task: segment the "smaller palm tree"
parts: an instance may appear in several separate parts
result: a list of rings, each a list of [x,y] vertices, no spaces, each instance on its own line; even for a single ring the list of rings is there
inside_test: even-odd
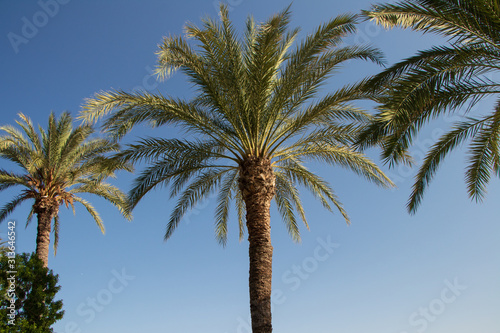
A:
[[[23,130],[24,134],[12,126],[1,126],[0,130],[6,133],[0,140],[0,157],[15,163],[22,171],[18,173],[0,169],[0,191],[15,186],[25,187],[13,200],[0,209],[0,223],[19,205],[26,200],[34,200],[27,222],[27,226],[35,213],[37,215],[38,225],[36,244],[36,254],[47,267],[51,228],[53,221],[54,241],[54,255],[57,251],[59,224],[59,207],[63,204],[74,209],[74,201],[82,204],[93,218],[104,234],[104,227],[99,214],[91,204],[79,195],[83,193],[89,193],[104,198],[118,208],[127,219],[132,218],[127,209],[126,195],[116,187],[104,181],[118,170],[131,170],[130,165],[107,156],[107,153],[119,151],[119,145],[102,138],[89,139],[94,130],[90,125],[84,125],[73,129],[70,113],[63,113],[58,120],[51,112],[47,131],[39,127],[40,135],[36,132],[30,119],[22,114],[18,114],[22,121],[15,121]]]

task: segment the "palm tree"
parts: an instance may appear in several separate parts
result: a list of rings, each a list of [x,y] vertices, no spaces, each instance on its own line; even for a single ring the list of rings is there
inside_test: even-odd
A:
[[[82,111],[82,117],[87,121],[95,121],[100,117],[111,114],[102,127],[119,139],[138,123],[146,122],[153,126],[170,125],[185,129],[189,139],[146,138],[130,146],[119,155],[125,160],[146,161],[150,164],[137,178],[129,195],[132,209],[153,187],[170,185],[171,197],[179,197],[166,228],[165,239],[170,237],[185,213],[213,191],[218,191],[215,219],[216,236],[221,245],[226,243],[230,203],[234,200],[239,222],[240,240],[245,231],[245,213],[249,244],[250,270],[249,282],[252,328],[254,333],[272,332],[271,311],[272,248],[270,236],[270,208],[273,197],[292,238],[298,241],[300,237],[296,213],[307,224],[297,185],[308,188],[330,211],[332,203],[349,222],[347,214],[328,183],[305,167],[306,161],[318,161],[345,167],[380,185],[389,186],[391,182],[374,163],[351,147],[356,132],[370,117],[348,102],[365,96],[354,86],[348,86],[322,97],[317,97],[317,91],[331,73],[344,62],[354,59],[366,59],[379,62],[379,53],[372,48],[357,46],[339,46],[342,37],[354,32],[356,20],[352,15],[339,16],[321,26],[292,51],[299,29],[288,29],[290,14],[289,8],[273,16],[264,23],[256,25],[252,18],[248,19],[244,36],[240,39],[228,17],[228,9],[221,5],[220,22],[204,19],[202,28],[189,23],[185,28],[186,36],[165,37],[158,53],[158,74],[164,77],[179,68],[198,89],[195,98],[187,101],[144,92],[127,93],[120,91],[102,92],[87,100]],[[186,39],[191,37],[199,43],[193,47]]]
[[[0,223],[19,205],[26,200],[34,200],[27,224],[31,221],[32,215],[37,214],[38,225],[36,243],[36,254],[47,267],[52,221],[54,229],[54,254],[57,250],[59,223],[59,207],[63,204],[74,209],[74,201],[82,204],[93,218],[104,234],[104,227],[101,218],[91,203],[78,195],[85,193],[90,193],[106,199],[119,209],[126,218],[130,219],[131,215],[127,210],[127,196],[113,185],[105,182],[106,178],[113,176],[116,170],[131,170],[128,164],[106,157],[107,153],[117,152],[119,148],[117,144],[101,138],[89,139],[93,131],[92,126],[84,125],[73,129],[70,113],[63,113],[58,120],[51,112],[47,131],[39,127],[40,135],[36,132],[30,119],[22,114],[18,114],[22,121],[15,121],[23,130],[24,134],[12,126],[1,126],[0,130],[7,134],[0,137],[0,157],[15,163],[19,168],[20,172],[10,172],[0,168],[0,191],[15,186],[25,187],[13,200],[0,209]]]
[[[385,28],[399,27],[446,36],[450,43],[425,50],[386,69],[367,83],[368,91],[379,90],[380,109],[373,123],[361,136],[362,147],[380,143],[383,149],[383,157],[390,162],[411,162],[407,152],[419,130],[430,121],[447,113],[453,113],[465,106],[469,116],[457,122],[430,147],[419,169],[408,204],[409,211],[414,213],[421,202],[425,190],[435,174],[440,164],[450,151],[466,142],[470,141],[465,177],[469,196],[479,201],[485,196],[485,188],[493,173],[500,174],[499,136],[500,130],[500,98],[496,100],[492,111],[469,114],[474,105],[487,96],[499,96],[500,84],[491,78],[500,68],[500,3],[496,0],[407,0],[396,4],[376,5],[369,11],[365,11],[364,15]]]

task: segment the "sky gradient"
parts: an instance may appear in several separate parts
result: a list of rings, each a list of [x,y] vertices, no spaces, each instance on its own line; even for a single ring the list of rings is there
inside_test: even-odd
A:
[[[415,215],[409,215],[405,208],[415,170],[402,166],[385,170],[398,187],[392,190],[382,189],[342,169],[316,165],[310,167],[330,182],[350,215],[352,224],[348,227],[339,213],[331,214],[305,192],[303,201],[311,230],[301,227],[302,243],[296,244],[291,240],[274,207],[271,213],[274,251],[273,274],[273,324],[275,332],[398,333],[500,333],[500,256],[498,212],[500,189],[498,178],[492,179],[485,202],[475,203],[467,197],[463,172],[467,156],[457,150],[442,165]],[[62,207],[58,254],[55,258],[51,249],[48,266],[59,274],[65,317],[53,327],[57,333],[160,332],[249,333],[248,244],[246,240],[239,242],[236,219],[231,220],[227,247],[223,248],[216,242],[213,225],[214,195],[188,214],[169,241],[162,242],[168,217],[175,203],[162,188],[147,195],[135,210],[133,222],[128,222],[111,206],[99,199],[92,201],[104,220],[107,232],[103,236],[83,207],[76,205],[76,215]],[[98,91],[112,89],[158,91],[166,95],[189,98],[194,92],[179,72],[165,82],[158,82],[152,74],[156,60],[155,51],[163,36],[182,33],[185,22],[199,23],[202,16],[216,17],[218,2],[209,0],[186,1],[74,0],[0,1],[0,76],[1,124],[14,124],[20,111],[45,128],[51,110],[58,114],[68,110],[76,117],[84,100]],[[362,23],[357,34],[346,39],[346,43],[368,43],[381,48],[389,65],[417,51],[445,41],[436,37],[400,30],[385,31],[369,23]],[[292,6],[292,27],[302,27],[301,39],[323,22],[337,15],[369,8],[372,1],[313,1],[295,0]],[[287,6],[290,1],[232,0],[228,2],[231,18],[240,32],[249,14],[261,22]],[[19,253],[35,251],[36,221],[24,228],[30,205],[24,203],[0,227],[0,236],[6,238],[8,220],[17,220],[17,245]],[[332,77],[321,93],[326,93],[381,70],[377,65],[353,60]],[[417,139],[412,151],[418,162],[432,141],[462,113],[458,112],[428,125]],[[151,134],[174,138],[179,132],[174,128],[149,129],[140,126],[124,139],[126,143]],[[127,192],[134,176],[121,172],[113,183]],[[7,202],[17,191],[9,190],[0,193],[0,204]],[[474,112],[489,111],[492,105],[487,100],[474,108]],[[0,159],[0,169],[14,170],[14,165]],[[379,163],[378,152],[375,148],[367,153]]]

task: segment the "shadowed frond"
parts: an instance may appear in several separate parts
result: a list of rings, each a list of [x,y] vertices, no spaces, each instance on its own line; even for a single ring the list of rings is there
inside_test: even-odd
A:
[[[357,144],[361,148],[379,144],[382,149],[382,158],[392,166],[396,163],[412,163],[408,152],[420,130],[438,117],[461,110],[467,113],[473,112],[480,101],[500,93],[500,83],[494,79],[500,68],[500,13],[498,1],[491,0],[464,1],[460,0],[407,0],[392,4],[376,5],[369,11],[364,11],[362,15],[387,28],[400,27],[448,37],[449,45],[431,47],[393,65],[365,82],[364,90],[378,96],[373,99],[381,105],[372,123],[359,136]],[[466,167],[466,180],[469,195],[479,201],[483,197],[492,172],[496,174],[498,137],[495,119],[498,110],[490,114],[481,114],[464,122],[459,121],[432,146],[418,172],[408,204],[409,211],[414,213],[421,202],[425,189],[435,173],[439,164],[449,151],[470,140],[469,161]]]
[[[30,197],[25,195],[26,194],[22,194],[17,196],[13,199],[13,200],[4,205],[0,210],[0,222],[1,222],[19,205],[24,201],[30,199]]]
[[[413,213],[415,212],[423,197],[424,191],[436,172],[440,164],[449,152],[466,140],[475,136],[479,128],[481,128],[486,120],[485,119],[477,120],[469,117],[468,121],[459,123],[450,131],[441,136],[441,138],[430,148],[418,173],[408,205],[409,211]]]
[[[498,163],[500,157],[499,153],[500,127],[500,105],[497,105],[497,109],[493,116],[484,122],[482,127],[479,128],[471,143],[470,147],[469,164],[466,170],[466,181],[469,195],[477,201],[482,200],[486,192],[485,188],[490,179],[492,173],[496,171],[495,169]]]
[[[219,190],[219,193],[217,197],[217,202],[218,202],[215,213],[215,227],[216,238],[219,243],[225,246],[227,242],[228,220],[229,215],[230,205],[233,195],[233,191],[237,184],[239,175],[237,170],[235,170],[225,175]]]
[[[291,237],[295,242],[300,242],[300,232],[295,215],[295,211],[299,212],[300,217],[307,228],[309,229],[304,210],[300,199],[298,190],[286,175],[280,172],[276,172],[276,201],[279,211]]]
[[[209,169],[201,172],[190,185],[188,185],[180,197],[175,208],[172,212],[167,226],[167,230],[165,234],[165,241],[169,238],[188,209],[193,208],[200,200],[205,198],[218,187],[225,174],[231,171],[232,168],[226,167],[224,168]]]
[[[282,172],[282,174],[292,181],[297,183],[302,186],[306,187],[316,198],[320,200],[324,207],[330,211],[333,211],[329,203],[333,203],[342,215],[347,223],[349,224],[350,220],[342,205],[327,182],[320,177],[311,172],[298,162],[292,159],[287,159],[275,167]]]

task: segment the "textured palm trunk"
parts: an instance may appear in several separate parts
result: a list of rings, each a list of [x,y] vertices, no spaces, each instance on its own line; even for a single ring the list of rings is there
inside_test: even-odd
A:
[[[275,192],[275,180],[270,161],[265,159],[249,157],[240,165],[240,175],[239,184],[246,207],[246,213],[249,247],[249,259],[250,263],[249,274],[250,307],[253,333],[272,333],[271,299],[272,277],[272,260],[273,248],[271,244],[270,223],[270,204]]]
[[[36,252],[37,256],[43,263],[44,267],[48,267],[48,261],[50,240],[51,226],[51,222],[57,211],[57,207],[50,203],[49,201],[42,198],[35,203],[34,211],[37,215],[38,225],[37,229],[36,248]]]

